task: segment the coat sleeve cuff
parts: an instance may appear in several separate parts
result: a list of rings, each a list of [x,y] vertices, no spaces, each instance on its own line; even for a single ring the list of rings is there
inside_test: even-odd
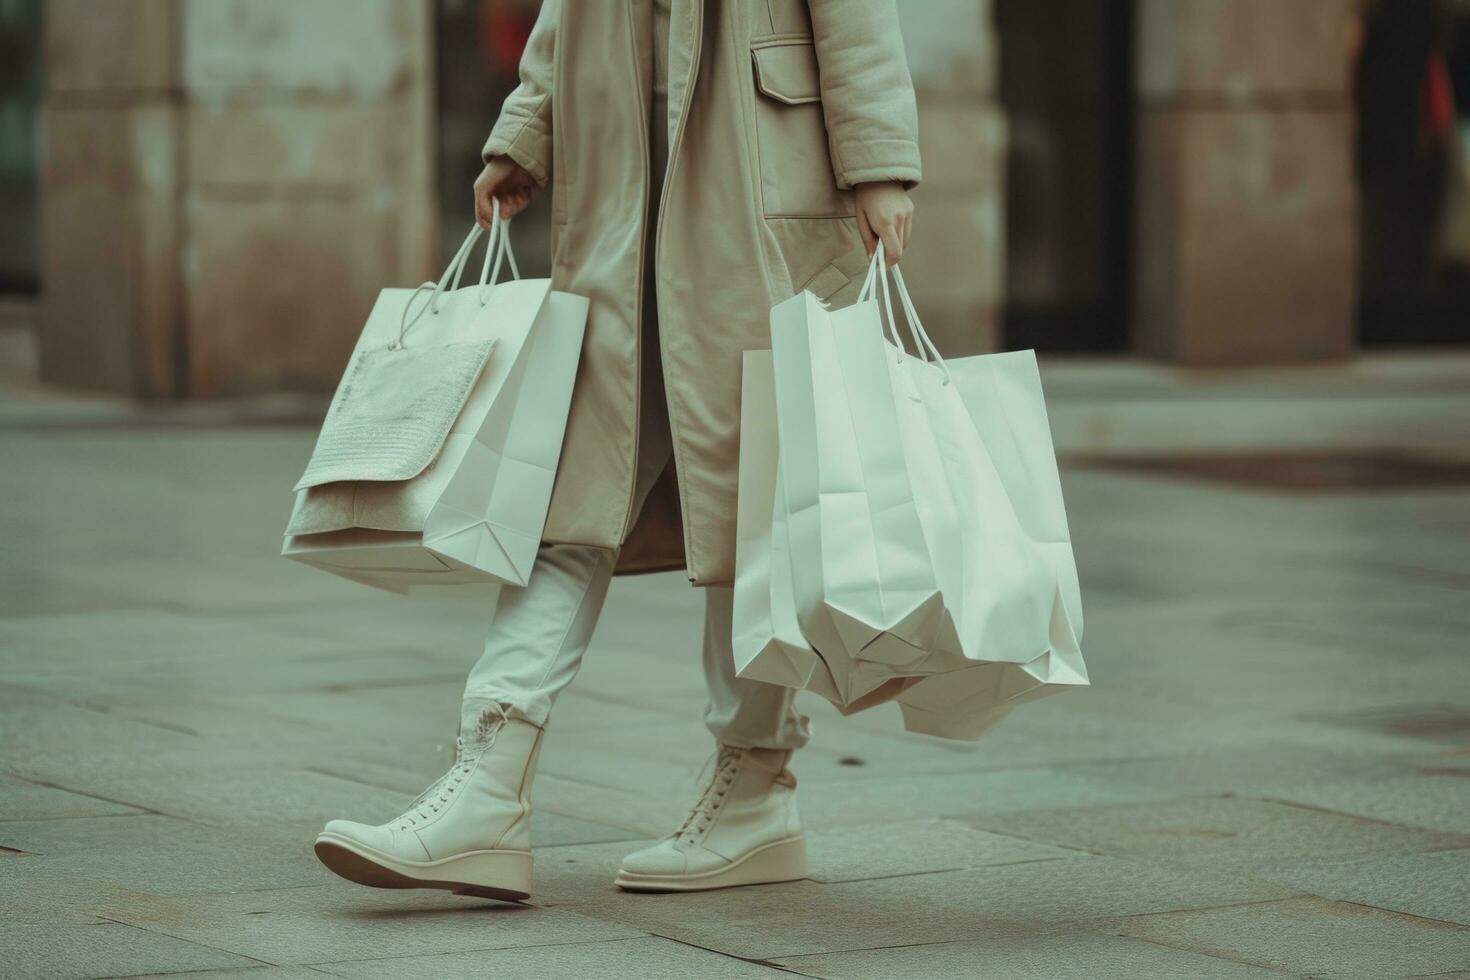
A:
[[[885,181],[899,181],[908,189],[917,185],[923,175],[918,145],[911,140],[895,140],[865,140],[833,141],[831,148],[834,166],[834,175],[841,190],[851,190],[856,184]]]
[[[552,149],[550,134],[535,114],[527,117],[511,116],[503,117],[494,127],[482,150],[482,158],[488,163],[494,156],[506,156],[523,168],[544,188],[550,178]]]

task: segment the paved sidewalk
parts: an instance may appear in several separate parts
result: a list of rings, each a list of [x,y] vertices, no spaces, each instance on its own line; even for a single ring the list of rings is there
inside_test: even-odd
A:
[[[795,763],[811,845],[812,881],[681,897],[622,895],[609,882],[619,856],[675,822],[712,747],[700,724],[699,597],[677,574],[618,580],[584,674],[558,708],[536,791],[537,894],[528,906],[358,888],[331,876],[311,856],[311,837],[327,818],[387,819],[445,767],[453,741],[457,697],[487,615],[484,600],[383,596],[273,557],[294,481],[314,435],[305,427],[56,426],[0,430],[0,974],[21,977],[99,977],[162,973],[222,977],[776,977],[1220,978],[1470,976],[1470,480],[1453,472],[1435,485],[1281,489],[1128,469],[1071,468],[1064,476],[1083,573],[1092,690],[1030,705],[974,746],[907,736],[887,709],[845,720],[813,701],[817,738]]]

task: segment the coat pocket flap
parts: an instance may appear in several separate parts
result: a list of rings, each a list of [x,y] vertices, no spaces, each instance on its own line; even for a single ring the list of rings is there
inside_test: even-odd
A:
[[[356,353],[333,400],[305,473],[295,487],[296,491],[339,481],[404,481],[420,475],[439,454],[492,352],[494,340],[426,347],[376,347]]]
[[[765,95],[781,103],[792,105],[820,102],[821,97],[818,64],[811,37],[786,35],[754,40],[751,50],[756,88]]]

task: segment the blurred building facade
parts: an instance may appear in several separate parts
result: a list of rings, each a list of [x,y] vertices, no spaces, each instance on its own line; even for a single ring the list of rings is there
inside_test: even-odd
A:
[[[899,0],[919,100],[926,179],[917,192],[916,242],[905,264],[929,323],[957,353],[1001,346],[1139,355],[1194,367],[1347,360],[1363,343],[1392,342],[1407,299],[1438,291],[1443,324],[1406,337],[1416,343],[1467,342],[1470,305],[1442,268],[1455,265],[1464,168],[1455,95],[1459,49],[1436,34],[1421,52],[1402,14],[1359,0]],[[42,377],[58,383],[146,397],[202,397],[331,387],[378,288],[430,279],[468,226],[479,145],[515,75],[515,61],[539,4],[529,0],[0,0],[0,43],[41,57],[5,59],[0,82],[0,208],[15,233],[0,256],[0,290],[34,293]],[[1417,236],[1430,241],[1418,271],[1385,292],[1362,235],[1398,221],[1392,182],[1439,180],[1429,221]],[[1396,138],[1438,167],[1393,171],[1369,187],[1359,120],[1404,117],[1418,122]],[[1402,94],[1373,79],[1370,93],[1399,114],[1365,106],[1364,68],[1373,57],[1410,65]],[[534,271],[546,250],[544,201],[518,224],[518,247]],[[1393,0],[1391,10],[1426,9],[1437,24],[1456,24],[1463,4],[1450,0]]]

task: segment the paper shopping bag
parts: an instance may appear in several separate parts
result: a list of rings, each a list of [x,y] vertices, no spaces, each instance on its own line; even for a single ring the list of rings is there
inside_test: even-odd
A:
[[[775,682],[813,690],[848,713],[891,700],[899,704],[907,730],[956,739],[978,738],[1017,704],[1089,683],[1080,648],[1081,604],[1060,484],[1034,354],[1021,352],[944,361],[924,330],[897,271],[898,291],[921,357],[904,352],[889,313],[890,340],[884,342],[884,378],[868,389],[868,397],[891,407],[894,423],[887,436],[901,448],[900,478],[907,482],[941,609],[926,631],[886,632],[854,653],[810,608],[828,601],[821,589],[801,588],[802,569],[817,564],[809,551],[798,551],[798,531],[787,522],[783,504],[793,496],[784,468],[789,448],[782,442],[775,466],[769,462],[769,436],[759,429],[754,397],[743,408],[740,537],[747,560],[737,560],[737,638],[747,631],[764,657],[779,636],[780,666],[790,663],[789,649],[816,655],[801,671],[779,670],[762,675]],[[749,357],[745,382],[747,395],[759,391],[758,369],[777,355]],[[870,656],[878,640],[909,645],[908,656]],[[863,517],[830,530],[871,533]],[[779,628],[781,609],[794,607],[795,630]],[[861,413],[850,413],[855,432],[882,434],[882,428],[865,429]],[[746,441],[751,442],[750,460],[766,459],[763,467],[746,467]],[[768,512],[763,504],[772,482],[777,488]],[[778,377],[774,393],[780,414],[783,391]],[[827,453],[831,441],[815,443],[812,453]],[[830,535],[818,534],[815,545],[825,547]],[[754,493],[760,506],[743,499]]]
[[[910,481],[906,473],[896,413],[890,397],[881,324],[875,301],[865,300],[844,310],[830,311],[805,292],[773,308],[771,326],[780,456],[792,559],[793,585],[803,630],[827,661],[846,699],[862,697],[898,669],[909,669],[925,658],[940,624],[942,605]],[[839,651],[846,655],[841,667],[833,658]]]
[[[801,633],[791,592],[784,500],[779,492],[780,482],[771,351],[746,351],[742,362],[741,437],[738,478],[736,563],[732,637],[737,675],[745,678],[796,688],[807,687],[818,658]]]
[[[852,685],[848,674],[855,669],[838,654],[829,657],[838,674],[814,649],[801,630],[793,590],[788,525],[777,450],[771,351],[748,351],[744,354],[737,524],[737,547],[732,636],[736,672],[740,677],[811,691],[830,701],[842,714],[852,714],[894,698],[908,681],[885,676],[862,694],[851,698],[844,693]]]
[[[524,585],[528,579],[546,517],[585,325],[586,299],[550,290],[550,281],[513,279],[496,284],[489,268],[509,258],[513,277],[517,275],[504,223],[493,226],[479,285],[460,289],[458,282],[481,230],[472,230],[439,282],[414,290],[384,290],[369,318],[334,400],[317,446],[300,483],[282,554],[366,584],[401,592],[414,586],[482,583]]]

